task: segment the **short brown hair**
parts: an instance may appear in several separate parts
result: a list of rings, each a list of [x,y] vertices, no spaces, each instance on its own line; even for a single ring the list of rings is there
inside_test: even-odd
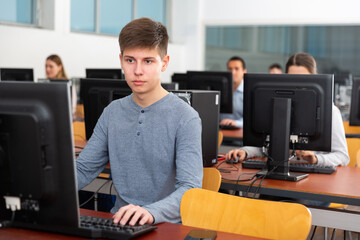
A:
[[[306,68],[311,74],[316,74],[317,72],[317,68],[315,59],[309,54],[305,53],[295,53],[289,58],[286,64],[286,72],[287,74],[290,67],[291,66],[302,66]]]
[[[228,65],[230,61],[239,61],[242,63],[242,67],[245,71],[246,67],[246,64],[243,58],[242,58],[238,56],[234,56],[232,57],[228,60],[227,65]]]
[[[161,23],[153,20],[149,18],[140,18],[132,21],[125,26],[121,31],[119,35],[119,42],[121,54],[123,53],[125,49],[138,48],[138,47],[143,48],[157,49],[161,57],[163,57],[167,54],[168,40],[169,39],[166,27]]]

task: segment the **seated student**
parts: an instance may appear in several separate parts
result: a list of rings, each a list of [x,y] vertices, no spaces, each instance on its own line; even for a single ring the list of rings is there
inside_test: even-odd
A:
[[[139,225],[166,222],[180,223],[180,202],[183,194],[190,188],[201,188],[203,171],[201,141],[201,121],[197,112],[184,101],[175,95],[166,91],[161,85],[161,72],[165,71],[169,63],[169,58],[167,54],[168,36],[166,28],[160,23],[147,18],[140,18],[130,22],[121,31],[119,37],[121,67],[124,71],[126,80],[132,91],[131,95],[114,101],[107,106],[100,117],[92,135],[84,149],[76,160],[78,183],[79,190],[87,185],[110,163],[113,181],[117,194],[115,205],[111,211],[114,215],[114,223],[133,225],[139,221]]]
[[[54,54],[47,57],[46,60],[45,68],[46,72],[46,77],[49,79],[68,79],[61,58],[57,55]],[[76,110],[77,100],[77,95],[75,86],[73,84],[72,89],[72,108],[73,114],[74,114]]]
[[[296,150],[296,155],[298,159],[302,159],[311,164],[316,164],[324,166],[346,166],[350,161],[347,148],[344,129],[340,112],[338,108],[333,104],[332,111],[332,127],[331,152],[306,151],[304,150]],[[310,55],[306,53],[296,53],[290,57],[286,65],[286,73],[293,74],[317,74],[317,69],[315,59]],[[248,158],[257,157],[263,157],[262,154],[261,148],[246,146],[241,148],[232,150],[227,153],[225,157],[228,159],[239,156],[239,161],[243,161]],[[327,206],[330,203],[323,203],[316,201],[306,202],[302,201],[307,204]]]
[[[235,56],[228,60],[227,67],[228,71],[231,71],[233,75],[233,114],[226,114],[224,113],[220,114],[220,125],[231,125],[236,126],[242,128],[243,126],[243,79],[244,75],[247,71],[245,62],[241,57]]]
[[[280,64],[276,63],[275,63],[269,66],[269,73],[272,74],[282,74],[283,72],[282,73],[282,68]]]

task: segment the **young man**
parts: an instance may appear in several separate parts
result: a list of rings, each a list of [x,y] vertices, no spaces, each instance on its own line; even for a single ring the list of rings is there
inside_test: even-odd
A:
[[[227,67],[228,71],[231,71],[233,75],[233,114],[220,114],[220,125],[231,125],[236,126],[242,128],[243,126],[243,79],[244,75],[247,71],[245,62],[241,57],[235,56],[228,60]]]
[[[162,24],[147,18],[141,18],[128,23],[122,30],[119,36],[121,66],[124,71],[126,80],[133,92],[130,96],[114,101],[106,107],[100,117],[92,135],[84,149],[76,160],[77,166],[78,185],[79,190],[89,184],[105,167],[110,161],[113,183],[118,195],[115,204],[111,211],[114,215],[114,222],[123,225],[127,223],[133,225],[139,221],[139,225],[157,223],[166,221],[175,223],[180,222],[180,203],[183,193],[191,188],[201,188],[203,168],[202,163],[201,136],[201,121],[198,114],[192,107],[172,93],[169,93],[161,87],[161,72],[165,71],[169,61],[167,53],[168,37],[166,29]]]

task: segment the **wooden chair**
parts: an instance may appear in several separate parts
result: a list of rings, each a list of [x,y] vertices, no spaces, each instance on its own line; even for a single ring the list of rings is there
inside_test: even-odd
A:
[[[203,228],[211,230],[227,232],[269,239],[306,239],[311,227],[311,213],[305,206],[297,203],[281,202],[245,198],[202,189],[198,189],[194,188],[189,190],[183,195],[180,207],[181,216],[183,225],[194,227]]]
[[[223,139],[223,132],[221,131],[219,131],[218,138],[218,147],[220,147],[222,143]]]
[[[360,148],[360,138],[346,138],[346,139],[350,161],[348,165],[349,166],[353,166],[351,167],[357,166],[356,161],[356,156],[357,152]]]
[[[73,122],[73,130],[74,140],[79,140],[84,141],[86,140],[85,127],[85,123],[80,121],[77,121]]]
[[[221,175],[219,171],[216,168],[206,167],[204,168],[203,169],[203,179],[202,188],[205,189],[218,192],[221,184]]]
[[[348,121],[344,121],[343,123],[345,132],[347,134],[360,134],[360,126],[350,126]]]

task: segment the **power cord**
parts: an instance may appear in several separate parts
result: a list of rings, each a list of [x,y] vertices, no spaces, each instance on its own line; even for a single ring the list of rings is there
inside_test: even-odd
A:
[[[80,204],[79,208],[80,207],[81,207],[88,203],[88,202],[94,198],[95,198],[96,194],[98,194],[101,189],[102,188],[108,183],[112,180],[108,180],[100,186],[89,199],[84,202],[85,203]]]

